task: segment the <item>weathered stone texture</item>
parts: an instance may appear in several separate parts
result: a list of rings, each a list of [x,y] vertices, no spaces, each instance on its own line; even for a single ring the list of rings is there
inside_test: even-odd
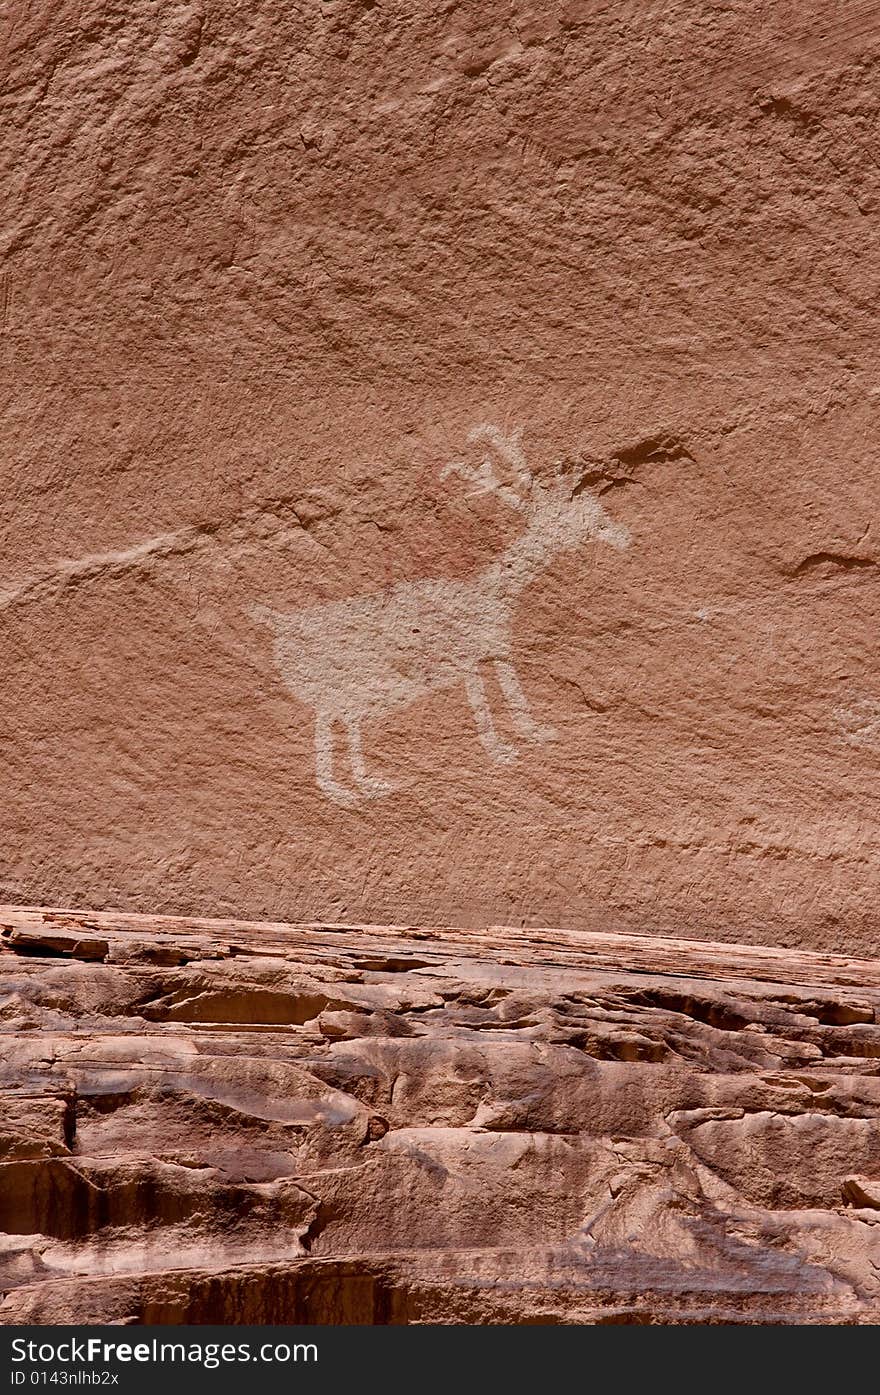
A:
[[[755,947],[503,928],[474,932],[371,926],[251,924],[1,908],[0,939],[0,1322],[368,1322],[876,1323],[880,1318],[880,970],[874,961]]]
[[[876,952],[878,875],[877,464],[878,11],[873,4],[656,2],[296,3],[283,0],[38,0],[10,5],[1,57],[0,415],[0,887],[6,900],[261,916],[476,924],[507,920]],[[586,484],[632,541],[623,551],[593,538],[547,552],[511,604],[502,636],[545,743],[523,741],[496,678],[497,625],[481,670],[501,746],[481,746],[464,681],[422,693],[461,617],[486,617],[485,592],[463,592],[451,620],[449,583],[475,580],[528,526],[507,492],[476,495],[449,463],[481,468],[471,428],[487,423],[521,438],[536,478]],[[256,606],[284,614],[431,579],[448,584],[406,622],[407,597],[353,641],[346,619],[324,625],[340,684],[319,669],[319,698],[364,672],[363,645],[374,634],[378,664],[413,700],[371,709],[360,731],[367,776],[396,788],[342,804],[316,786],[314,712],[287,684]],[[331,734],[342,788],[357,784],[338,723]],[[295,635],[287,659],[314,663]]]

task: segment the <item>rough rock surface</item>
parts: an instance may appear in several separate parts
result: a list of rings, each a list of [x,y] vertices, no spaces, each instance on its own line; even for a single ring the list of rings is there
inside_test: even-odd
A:
[[[0,908],[0,1016],[3,1041],[0,1104],[0,1321],[13,1322],[330,1322],[869,1323],[880,1319],[880,965],[842,956],[655,938],[493,928],[490,932],[366,926],[257,924]]]
[[[356,0],[33,0],[8,7],[2,50],[0,673],[0,887],[6,900],[266,917],[485,924],[503,920],[877,952],[879,730],[877,514],[880,29],[877,4],[690,0],[493,0],[477,5]],[[557,475],[568,489],[503,597],[492,565],[525,538]],[[628,548],[565,524],[562,505],[599,497]],[[468,434],[489,424],[509,443],[521,426],[523,457]]]

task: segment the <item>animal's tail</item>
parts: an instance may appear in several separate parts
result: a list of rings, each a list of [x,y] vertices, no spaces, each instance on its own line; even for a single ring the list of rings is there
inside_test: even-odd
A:
[[[252,604],[246,609],[249,616],[258,623],[265,624],[274,629],[276,628],[281,617],[279,613],[266,605],[260,604]]]

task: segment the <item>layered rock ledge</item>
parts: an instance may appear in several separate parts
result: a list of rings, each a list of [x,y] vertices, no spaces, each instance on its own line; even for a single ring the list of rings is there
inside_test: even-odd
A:
[[[3,1322],[612,1323],[864,1323],[880,1321],[880,963],[826,954],[683,940],[500,927],[478,931],[339,924],[267,924],[0,907],[2,1102],[0,1117],[0,1318]]]

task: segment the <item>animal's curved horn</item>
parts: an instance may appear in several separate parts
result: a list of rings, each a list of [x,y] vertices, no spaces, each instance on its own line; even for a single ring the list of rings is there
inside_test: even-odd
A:
[[[524,506],[524,501],[516,491],[508,487],[497,477],[489,457],[485,457],[476,468],[463,462],[450,462],[441,471],[441,478],[445,479],[450,473],[455,473],[468,480],[474,485],[473,495],[496,493],[514,508],[521,510]]]
[[[472,442],[483,440],[493,447],[514,473],[518,484],[525,492],[531,487],[532,479],[522,446],[522,428],[518,428],[508,435],[492,424],[480,424],[469,433],[468,440]]]

